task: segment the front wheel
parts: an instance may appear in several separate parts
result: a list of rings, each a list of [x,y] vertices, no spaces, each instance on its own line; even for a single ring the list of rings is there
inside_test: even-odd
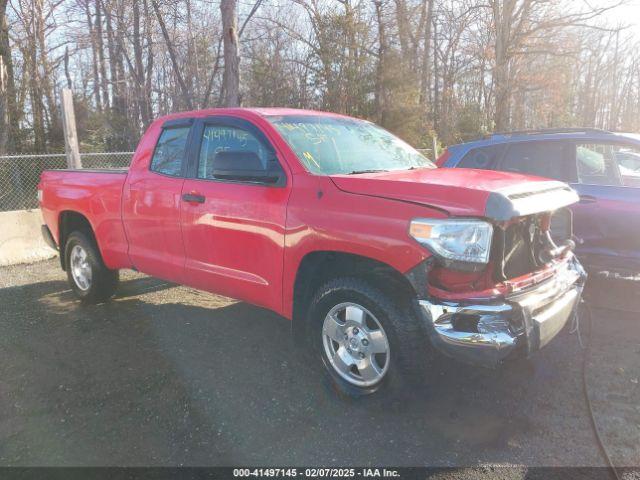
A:
[[[328,282],[319,289],[311,302],[309,311],[311,324],[308,329],[310,346],[321,360],[328,375],[340,392],[352,396],[362,396],[381,390],[396,393],[414,391],[425,384],[436,368],[430,343],[417,315],[408,304],[382,291],[366,280],[355,278],[338,278]]]
[[[69,283],[75,295],[84,303],[92,304],[104,302],[113,296],[116,290],[119,278],[118,271],[108,269],[103,263],[95,242],[82,232],[74,232],[69,235],[66,243],[65,252],[66,269]]]

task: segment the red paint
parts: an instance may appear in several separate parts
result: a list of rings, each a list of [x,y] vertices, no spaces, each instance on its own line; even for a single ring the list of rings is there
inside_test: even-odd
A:
[[[428,169],[420,169],[364,174],[355,176],[339,175],[332,177],[337,187],[347,192],[412,202],[443,210],[454,216],[483,216],[487,199],[490,193],[517,183],[546,181],[546,179],[498,171],[461,169]]]
[[[291,319],[296,273],[305,255],[319,250],[351,253],[377,260],[405,273],[430,256],[429,252],[408,235],[409,221],[415,217],[442,218],[453,215],[482,217],[489,192],[516,183],[539,180],[502,172],[477,170],[431,169],[357,175],[316,176],[308,173],[284,140],[266,119],[264,115],[334,115],[329,113],[281,109],[218,109],[174,114],[155,121],[142,138],[127,175],[68,171],[45,171],[39,187],[45,193],[41,206],[45,220],[55,239],[59,238],[58,224],[61,213],[68,210],[83,214],[90,222],[106,265],[112,269],[133,268],[158,277],[247,301],[271,309]],[[205,180],[168,177],[149,171],[149,165],[163,123],[168,119],[206,117],[215,115],[233,116],[253,123],[270,141],[287,176],[286,186],[280,188]],[[470,297],[474,286],[481,284],[485,293],[494,294],[508,287],[487,285],[486,273],[469,278],[439,272],[440,285],[453,285],[453,290],[437,290],[441,296]],[[182,201],[185,192],[205,196],[204,204]]]

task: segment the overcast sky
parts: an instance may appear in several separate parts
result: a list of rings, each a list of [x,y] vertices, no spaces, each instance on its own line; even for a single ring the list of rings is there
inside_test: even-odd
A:
[[[629,0],[626,5],[621,6],[611,11],[608,15],[608,17],[612,23],[621,23],[625,25],[630,25],[636,37],[640,40],[640,0]],[[602,0],[597,0],[596,4]]]

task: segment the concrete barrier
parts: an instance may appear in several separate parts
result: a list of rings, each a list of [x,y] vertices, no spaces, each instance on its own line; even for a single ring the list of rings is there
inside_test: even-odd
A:
[[[50,258],[58,254],[44,242],[41,233],[42,218],[40,210],[22,210],[18,211],[0,212],[0,266],[34,262]]]

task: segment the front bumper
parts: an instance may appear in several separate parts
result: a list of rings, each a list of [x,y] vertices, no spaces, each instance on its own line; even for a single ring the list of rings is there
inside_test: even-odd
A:
[[[569,260],[561,271],[553,277],[527,290],[509,295],[499,300],[489,301],[451,302],[432,299],[419,301],[428,332],[433,346],[444,354],[467,363],[493,368],[517,351],[527,356],[544,346],[557,335],[571,317],[581,297],[587,275],[574,257]]]

